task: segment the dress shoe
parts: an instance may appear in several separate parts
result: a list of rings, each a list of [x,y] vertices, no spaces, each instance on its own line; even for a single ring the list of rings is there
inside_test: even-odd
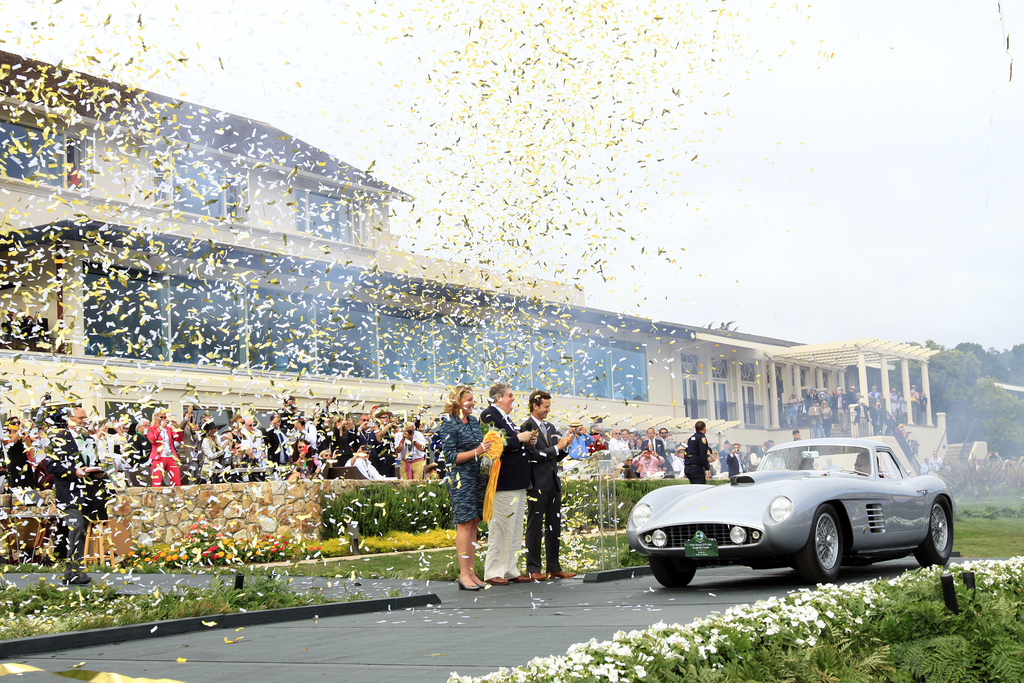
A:
[[[578,575],[573,572],[557,571],[559,572],[550,572],[549,576],[553,578],[564,579],[572,578]]]
[[[530,574],[530,578],[535,581],[546,581],[549,576],[543,573],[535,572]]]
[[[70,576],[63,579],[64,585],[89,585],[93,580],[88,575],[82,574]]]
[[[459,590],[476,591],[483,589],[480,584],[472,583],[470,585],[466,585],[461,582],[461,580],[457,580]]]
[[[534,580],[528,575],[520,575],[509,580],[514,583],[522,583],[531,582]]]
[[[493,577],[495,578],[485,579],[486,583],[493,585],[500,586],[504,586],[509,584],[510,582],[504,578],[498,577]]]

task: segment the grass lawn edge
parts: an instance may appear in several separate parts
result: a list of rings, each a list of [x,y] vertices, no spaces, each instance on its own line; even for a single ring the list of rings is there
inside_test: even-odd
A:
[[[96,629],[26,637],[0,641],[4,659],[32,654],[94,646],[216,629],[236,628],[309,619],[352,615],[437,605],[442,602],[435,593],[419,595],[339,602],[184,618]],[[217,623],[212,627],[204,625],[203,621]]]

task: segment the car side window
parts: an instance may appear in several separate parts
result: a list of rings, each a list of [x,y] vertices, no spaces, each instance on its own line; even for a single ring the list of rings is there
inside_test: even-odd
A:
[[[883,478],[894,479],[903,479],[904,477],[901,469],[891,453],[879,450],[877,453],[879,476]]]

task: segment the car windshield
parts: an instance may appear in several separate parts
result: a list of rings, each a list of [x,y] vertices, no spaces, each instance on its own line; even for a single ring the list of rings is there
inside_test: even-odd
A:
[[[758,471],[787,471],[810,470],[825,472],[831,471],[855,473],[867,476],[871,474],[870,454],[868,449],[863,447],[839,445],[816,445],[786,447],[773,450],[766,454],[758,467]]]

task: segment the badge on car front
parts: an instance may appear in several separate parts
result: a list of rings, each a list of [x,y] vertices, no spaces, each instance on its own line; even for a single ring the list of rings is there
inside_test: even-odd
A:
[[[718,557],[718,544],[716,540],[707,537],[703,531],[697,531],[692,539],[684,543],[685,553],[686,557]]]

